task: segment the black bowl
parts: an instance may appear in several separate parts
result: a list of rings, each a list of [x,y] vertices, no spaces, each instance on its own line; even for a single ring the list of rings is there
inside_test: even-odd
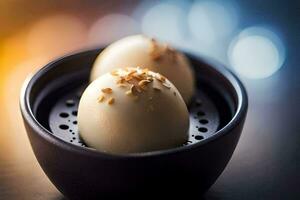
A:
[[[35,155],[42,168],[54,185],[67,197],[73,199],[95,199],[103,197],[133,197],[143,193],[148,197],[166,196],[195,196],[203,194],[216,180],[222,172],[230,159],[240,137],[247,110],[247,96],[243,86],[236,76],[212,60],[187,54],[195,71],[197,82],[197,91],[194,98],[188,107],[190,114],[190,136],[188,142],[177,148],[152,152],[121,155],[113,155],[97,151],[86,146],[78,135],[76,118],[78,102],[81,92],[88,83],[88,78],[91,67],[96,57],[102,49],[81,52],[61,58],[47,65],[36,73],[32,78],[25,83],[22,91],[20,103],[25,126]]]

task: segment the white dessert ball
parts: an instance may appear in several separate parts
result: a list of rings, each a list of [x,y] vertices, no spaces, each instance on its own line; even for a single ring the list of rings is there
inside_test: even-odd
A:
[[[152,72],[147,69],[133,68],[123,68],[103,75],[91,83],[85,90],[80,100],[78,112],[78,124],[80,136],[88,146],[96,149],[100,151],[116,154],[136,153],[153,151],[181,146],[187,141],[189,125],[189,116],[187,108],[182,97],[176,88],[170,81],[160,74]]]
[[[97,58],[93,66],[90,78],[91,81],[104,74],[114,69],[124,67],[136,67],[147,68],[152,71],[157,72],[165,76],[176,86],[186,103],[189,102],[194,93],[194,85],[195,83],[193,70],[190,65],[189,61],[185,55],[173,49],[164,43],[161,43],[152,38],[141,35],[134,35],[122,39],[113,43],[103,50]]]

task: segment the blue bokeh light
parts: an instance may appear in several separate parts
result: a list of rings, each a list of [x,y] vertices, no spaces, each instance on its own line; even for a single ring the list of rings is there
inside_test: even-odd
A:
[[[213,0],[215,1],[196,1],[191,7],[190,11],[188,15],[188,23],[190,31],[192,36],[200,42],[206,45],[211,45],[222,40],[226,39],[234,30],[238,24],[238,18],[237,11],[233,3],[225,3],[221,1]]]
[[[270,77],[279,70],[282,66],[284,62],[285,58],[285,49],[282,42],[276,34],[272,31],[268,29],[261,26],[257,26],[244,29],[232,42],[228,50],[228,55],[230,63],[236,72],[248,78],[254,79],[258,79]]]
[[[141,24],[143,33],[150,36],[155,37],[168,42],[173,43],[180,43],[184,38],[184,29],[185,31],[184,23],[185,13],[184,6],[177,2],[169,2],[168,1],[154,5],[148,10],[144,13]]]

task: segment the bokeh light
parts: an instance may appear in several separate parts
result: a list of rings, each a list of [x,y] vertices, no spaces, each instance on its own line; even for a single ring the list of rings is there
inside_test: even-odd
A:
[[[196,1],[192,6],[188,15],[188,23],[191,35],[195,38],[202,43],[206,45],[210,45],[230,35],[236,27],[238,23],[238,16],[235,8],[233,3],[227,3],[216,1]]]
[[[27,60],[22,62],[15,66],[14,65],[14,70],[11,71],[4,80],[4,84],[3,85],[6,92],[6,96],[5,94],[4,99],[5,110],[8,118],[12,123],[8,123],[12,126],[11,128],[17,130],[13,132],[18,134],[22,129],[23,131],[23,125],[20,123],[13,123],[13,121],[16,121],[16,117],[21,117],[19,106],[19,99],[21,88],[24,82],[27,77],[31,77],[36,71],[49,62],[47,58],[39,57],[36,58],[31,60]],[[19,133],[18,136],[19,137],[20,137]],[[17,116],[15,115],[18,114]]]
[[[129,35],[136,34],[140,32],[139,24],[132,18],[129,16],[121,14],[110,14],[105,16],[98,19],[91,27],[89,31],[88,38],[88,42],[91,46],[100,45],[104,45],[121,38]]]
[[[184,28],[185,30],[184,23],[185,13],[183,7],[185,6],[180,6],[180,3],[174,2],[166,2],[154,5],[147,11],[142,20],[142,31],[147,35],[158,38],[165,41],[173,43],[177,43],[182,41],[184,37]]]
[[[87,34],[85,25],[81,21],[79,18],[68,14],[56,14],[43,18],[32,25],[29,32],[27,42],[28,53],[35,57],[38,56],[47,56],[52,59],[53,58],[78,49],[84,47],[86,44],[86,38]]]
[[[281,68],[284,62],[285,58],[285,50],[283,45],[281,41],[274,32],[265,28],[261,27],[250,27],[241,32],[232,42],[228,50],[228,54],[229,60],[231,64],[235,71],[244,76],[248,78],[256,79],[265,78],[271,76]]]

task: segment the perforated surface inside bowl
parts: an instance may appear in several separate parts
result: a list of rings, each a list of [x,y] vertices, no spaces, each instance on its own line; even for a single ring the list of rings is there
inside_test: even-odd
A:
[[[67,142],[73,143],[75,145],[86,146],[81,139],[79,135],[77,124],[77,110],[81,94],[85,87],[81,87],[72,90],[59,98],[50,111],[49,121],[48,121],[52,134],[58,137]],[[219,127],[220,123],[220,117],[218,111],[216,107],[212,102],[210,98],[205,94],[198,91],[194,99],[191,103],[189,107],[190,118],[190,122],[189,139],[187,143],[182,145],[189,145],[197,142],[207,138],[211,136],[216,132]]]

